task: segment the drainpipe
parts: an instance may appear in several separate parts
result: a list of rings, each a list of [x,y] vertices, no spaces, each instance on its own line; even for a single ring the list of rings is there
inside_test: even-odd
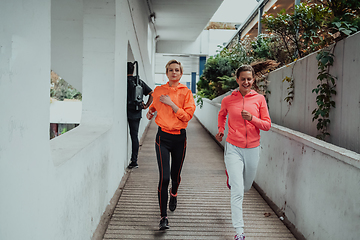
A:
[[[298,5],[300,5],[300,0],[295,0],[295,6]],[[299,54],[297,50],[295,53],[295,59],[296,57],[297,59]],[[296,38],[298,34],[298,31],[296,31]]]
[[[262,5],[258,10],[258,36],[261,35],[262,27],[261,21],[262,19],[264,5]]]
[[[242,31],[239,31],[238,34],[238,43],[242,42],[241,41],[241,39]]]

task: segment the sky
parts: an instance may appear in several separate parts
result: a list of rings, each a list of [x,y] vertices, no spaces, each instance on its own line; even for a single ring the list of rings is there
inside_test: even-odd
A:
[[[249,15],[258,3],[256,0],[224,0],[217,11],[215,13],[210,21],[215,22],[229,22],[240,23],[244,22]]]

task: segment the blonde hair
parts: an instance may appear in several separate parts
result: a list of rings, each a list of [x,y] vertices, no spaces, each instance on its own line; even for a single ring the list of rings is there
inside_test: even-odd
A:
[[[179,65],[180,67],[180,72],[183,73],[183,67],[181,63],[181,62],[178,61],[174,59],[172,60],[171,60],[167,63],[165,67],[166,69],[166,73],[168,73],[168,69],[171,64],[175,63]]]

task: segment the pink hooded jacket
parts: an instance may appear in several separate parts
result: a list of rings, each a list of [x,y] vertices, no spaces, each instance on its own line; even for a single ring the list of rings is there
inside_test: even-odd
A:
[[[221,103],[221,108],[218,115],[218,126],[219,132],[224,133],[225,126],[227,115],[229,115],[228,120],[228,133],[226,141],[240,148],[253,148],[260,145],[260,130],[268,131],[271,126],[271,120],[269,116],[267,105],[264,96],[257,93],[256,91],[252,90],[244,96],[237,90],[234,90],[231,95],[225,97]],[[244,109],[252,114],[252,120],[250,121],[242,119],[241,112]]]

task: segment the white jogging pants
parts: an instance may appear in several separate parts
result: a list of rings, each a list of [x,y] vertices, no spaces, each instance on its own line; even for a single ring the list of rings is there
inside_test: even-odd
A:
[[[229,176],[229,184],[231,187],[231,206],[232,220],[233,226],[238,234],[244,233],[243,208],[242,208],[244,193],[250,190],[251,187],[256,175],[257,166],[259,161],[259,146],[254,148],[240,148],[231,144],[226,141],[224,156],[226,168]]]

